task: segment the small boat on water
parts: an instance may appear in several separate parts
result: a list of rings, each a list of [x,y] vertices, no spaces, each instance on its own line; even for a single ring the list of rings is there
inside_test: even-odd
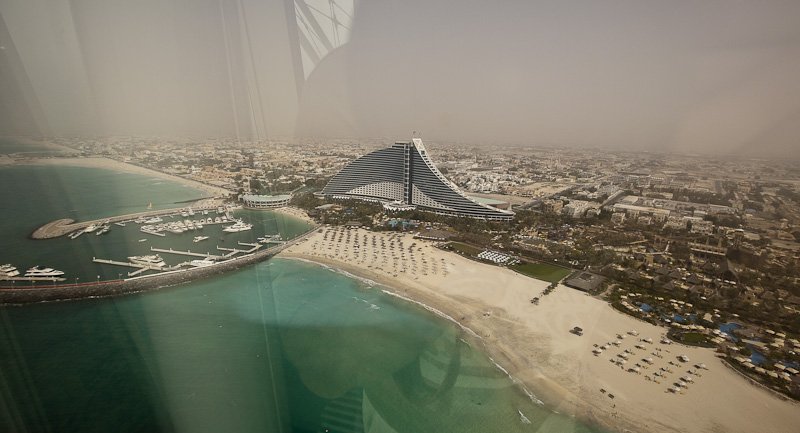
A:
[[[74,240],[75,239],[84,233],[84,230],[78,230],[68,235],[69,238]]]
[[[123,222],[115,222],[114,224],[121,227],[125,227],[127,225]]]
[[[145,242],[149,239],[144,238],[143,239],[139,239],[138,242]]]
[[[195,243],[200,242],[204,240],[209,239],[209,237],[207,236],[197,236],[193,238],[193,242]]]
[[[110,226],[106,225],[102,227],[95,233],[98,236],[108,233],[110,230]]]

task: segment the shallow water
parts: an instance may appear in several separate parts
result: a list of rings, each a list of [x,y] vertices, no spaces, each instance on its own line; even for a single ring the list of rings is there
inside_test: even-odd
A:
[[[479,351],[467,345],[453,324],[336,271],[296,260],[275,259],[222,276],[149,293],[121,297],[0,308],[0,364],[3,410],[0,414],[0,431],[109,432],[455,432],[522,431],[583,432],[596,431],[534,403]],[[37,262],[78,272],[95,272],[95,264],[85,265],[87,254],[127,254],[127,242],[132,238],[117,226],[107,235],[86,240],[87,244],[69,240],[35,241],[25,238],[31,227],[62,216],[65,203],[73,204],[77,218],[94,218],[124,212],[149,201],[164,207],[201,194],[170,182],[151,186],[152,178],[82,168],[77,172],[67,167],[14,167],[0,169],[0,178],[23,186],[2,192],[2,199],[12,198],[14,220],[3,219],[2,235],[16,241],[14,254],[3,250],[0,262]],[[306,227],[302,222],[265,212],[243,214],[265,232],[298,233]],[[98,197],[62,197],[86,189],[89,183]],[[19,203],[21,190],[43,197],[35,202]],[[64,188],[60,195],[36,188],[54,188],[52,178]],[[75,257],[75,265],[60,261],[63,253]],[[65,247],[61,254],[50,252]]]

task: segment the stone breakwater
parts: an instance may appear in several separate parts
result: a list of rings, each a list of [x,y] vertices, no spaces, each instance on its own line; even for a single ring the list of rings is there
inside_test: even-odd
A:
[[[30,234],[30,238],[35,239],[47,239],[56,238],[78,230],[81,230],[93,224],[98,224],[106,222],[110,223],[134,220],[141,217],[150,217],[180,213],[180,211],[192,205],[187,204],[187,207],[147,211],[92,220],[89,221],[77,222],[71,219],[59,219],[46,224],[40,227]],[[194,211],[213,210],[217,208],[216,202],[213,206],[193,207]]]
[[[262,250],[210,266],[176,271],[165,272],[127,279],[78,284],[66,284],[49,286],[41,285],[27,287],[0,287],[0,305],[10,305],[89,298],[117,296],[127,294],[143,292],[181,284],[221,274],[263,261],[273,256],[284,249],[303,240],[315,231],[316,227],[283,244]]]

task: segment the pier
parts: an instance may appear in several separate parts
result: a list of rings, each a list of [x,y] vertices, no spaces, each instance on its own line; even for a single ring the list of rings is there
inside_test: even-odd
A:
[[[176,269],[180,267],[180,265],[175,266],[171,267],[160,267],[152,265],[140,264],[129,262],[125,262],[106,259],[101,259],[93,257],[92,261],[96,263],[120,266],[135,268],[138,270],[132,272],[128,272],[128,276],[135,276],[140,274],[149,270],[160,271],[171,270]]]
[[[304,240],[319,228],[315,227],[308,231],[282,244],[266,248],[253,247],[249,250],[235,250],[245,254],[229,258],[209,266],[186,267],[187,263],[183,263],[168,268],[164,268],[159,272],[144,274],[145,270],[140,268],[129,274],[126,279],[102,280],[79,283],[56,284],[57,280],[50,286],[38,285],[34,286],[3,284],[9,282],[0,280],[0,304],[23,304],[27,303],[96,297],[106,297],[146,291],[179,284],[224,273],[266,260],[288,247]],[[127,262],[116,262],[127,266]],[[176,253],[174,251],[167,250],[163,252]]]
[[[204,258],[209,258],[217,260],[225,259],[225,256],[216,255],[209,253],[199,253],[188,251],[183,251],[170,249],[166,249],[151,247],[150,250],[154,252],[166,253],[171,254],[188,256]]]
[[[46,224],[40,227],[29,236],[34,239],[48,239],[60,237],[72,232],[84,229],[93,224],[113,223],[133,221],[139,218],[180,214],[185,209],[190,208],[194,211],[215,211],[220,206],[217,204],[198,207],[184,206],[184,207],[147,211],[103,218],[88,221],[76,222],[71,219],[59,219]]]
[[[35,282],[44,281],[57,282],[61,282],[66,281],[66,278],[60,277],[32,277],[18,276],[16,277],[4,277],[0,278],[0,281],[11,281],[13,282],[18,281]]]

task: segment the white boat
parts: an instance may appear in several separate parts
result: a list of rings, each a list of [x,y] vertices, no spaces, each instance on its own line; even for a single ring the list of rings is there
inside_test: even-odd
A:
[[[195,214],[192,208],[190,208],[192,207],[188,208],[188,212],[187,212],[189,216],[193,216]]]
[[[196,243],[210,238],[207,236],[197,236],[193,238],[193,242]]]
[[[92,224],[87,227],[84,230],[85,233],[90,233],[96,231],[101,226],[94,224]]]
[[[158,267],[164,267],[167,265],[160,256],[156,254],[152,255],[134,256],[127,257],[131,263],[144,265]]]
[[[144,238],[143,239],[139,239],[138,242],[145,242],[149,239]]]
[[[154,218],[150,218],[145,221],[148,224],[154,224],[164,221],[159,217],[152,217]]]
[[[56,277],[64,275],[63,271],[52,269],[54,268],[39,268],[38,266],[34,266],[26,271],[25,277]]]
[[[229,226],[224,227],[223,230],[225,232],[238,232],[250,230],[252,229],[252,225],[250,224],[245,223],[242,221],[238,221],[234,224]]]
[[[212,260],[208,259],[204,259],[200,260],[193,260],[189,263],[193,266],[198,267],[204,267],[212,265],[216,263]]]
[[[98,236],[102,235],[110,231],[110,226],[106,225],[107,226],[104,226],[97,231],[96,234]]]
[[[196,221],[194,225],[196,229],[202,229],[204,226],[202,222],[198,221],[197,223]]]
[[[20,274],[16,267],[10,264],[5,264],[1,266],[0,267],[0,276],[7,277],[14,277],[19,275]]]
[[[125,227],[127,225],[123,222],[115,222],[114,224],[121,227]]]
[[[68,235],[69,238],[74,240],[75,239],[84,233],[84,231],[82,230],[78,230]]]

